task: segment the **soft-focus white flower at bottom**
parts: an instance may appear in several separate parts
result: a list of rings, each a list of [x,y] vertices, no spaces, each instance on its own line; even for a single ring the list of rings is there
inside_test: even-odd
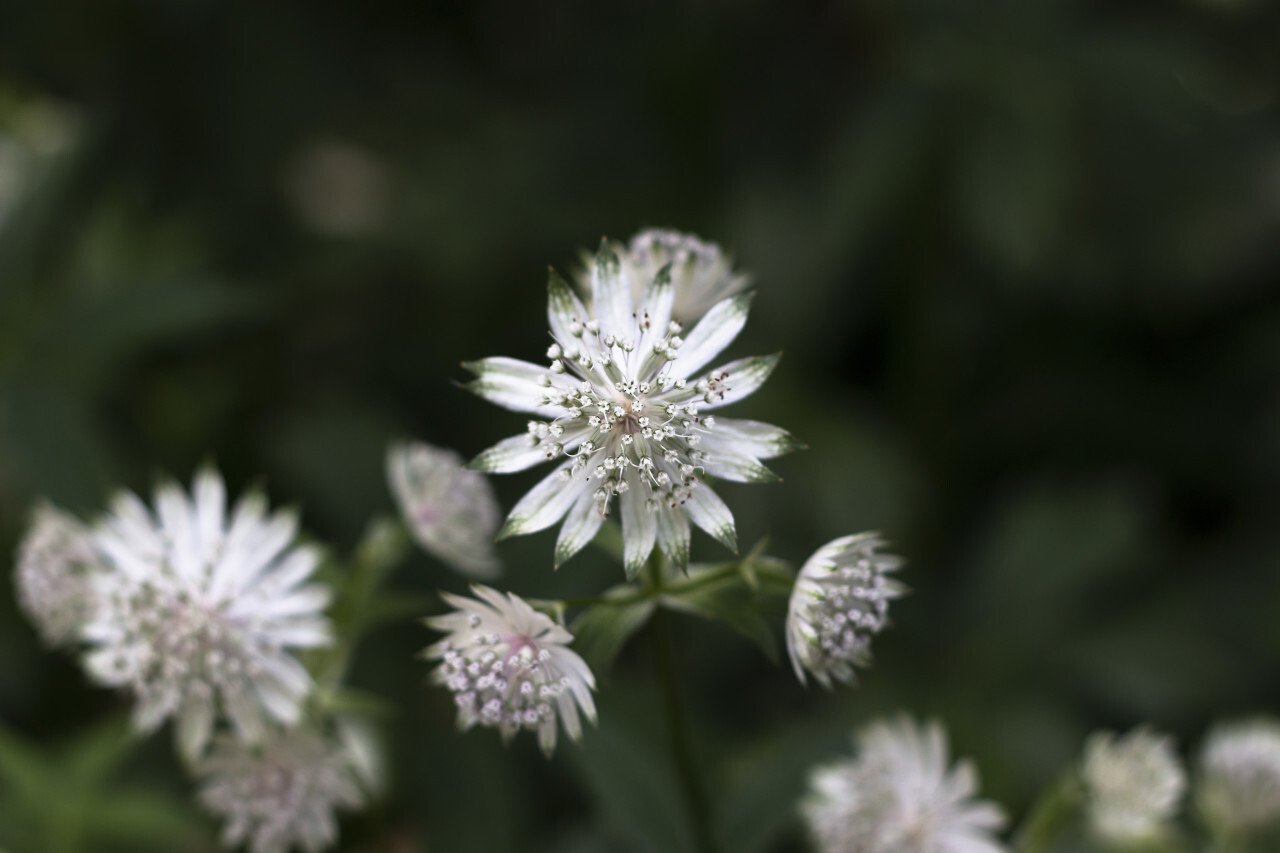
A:
[[[230,738],[218,739],[196,770],[202,781],[198,799],[207,810],[224,820],[223,842],[227,847],[247,843],[251,853],[284,853],[295,846],[312,853],[328,848],[337,838],[336,809],[355,809],[364,803],[350,755],[340,746],[311,730],[280,730],[259,745],[249,745]]]
[[[1186,777],[1170,738],[1156,734],[1145,728],[1140,728],[1119,739],[1111,732],[1098,733],[1090,737],[1086,745],[1082,774],[1088,793],[1088,813],[1093,830],[1104,839],[1118,843],[1131,843],[1159,837],[1168,821],[1175,815],[1186,786]]]
[[[857,736],[858,756],[816,769],[811,778],[811,790],[800,807],[819,853],[1001,853],[1006,849],[992,836],[1005,823],[1001,810],[992,803],[973,799],[978,789],[977,773],[969,762],[961,761],[949,770],[946,735],[936,722],[921,727],[905,717],[889,722],[878,722],[867,727]]]
[[[1201,753],[1199,782],[1196,793],[1198,807],[1208,822],[1220,831],[1235,834],[1247,834],[1280,821],[1280,723],[1270,717],[1219,724],[1207,734]]]
[[[88,618],[92,605],[92,574],[101,570],[100,562],[90,545],[88,529],[75,518],[49,504],[40,504],[34,511],[29,528],[19,547],[15,581],[17,600],[22,609],[38,630],[44,642],[50,646],[70,645],[75,641]]]
[[[454,692],[459,725],[464,731],[477,724],[497,728],[507,742],[522,728],[536,730],[541,748],[550,755],[557,741],[557,717],[572,740],[581,740],[580,710],[594,725],[597,716],[591,693],[595,686],[593,675],[581,657],[567,647],[574,636],[516,595],[474,584],[475,600],[442,592],[445,602],[456,608],[455,612],[425,620],[428,626],[447,633],[448,637],[425,650],[424,657],[442,660],[432,679]]]

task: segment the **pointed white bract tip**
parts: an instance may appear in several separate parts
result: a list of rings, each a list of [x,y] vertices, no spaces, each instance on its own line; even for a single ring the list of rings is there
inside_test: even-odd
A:
[[[1081,772],[1088,796],[1087,807],[1091,828],[1100,839],[1115,844],[1133,844],[1156,839],[1165,833],[1172,818],[1176,815],[1186,788],[1186,775],[1170,738],[1141,727],[1120,738],[1110,732],[1096,733],[1087,740]]]
[[[1002,811],[990,802],[974,799],[978,791],[977,773],[966,760],[949,767],[946,734],[936,722],[921,726],[905,717],[869,725],[856,736],[858,755],[815,769],[810,776],[810,790],[801,803],[801,812],[818,853],[1002,853],[1006,849],[994,836],[1005,825]]]
[[[392,493],[407,527],[420,546],[465,576],[477,579],[490,579],[500,574],[500,565],[494,553],[493,542],[501,517],[499,505],[489,482],[483,474],[465,468],[461,457],[453,451],[417,442],[392,445],[387,454],[387,474]]]
[[[28,529],[19,546],[14,579],[19,606],[35,626],[45,644],[51,647],[69,646],[77,640],[90,612],[92,591],[91,576],[100,569],[100,563],[91,546],[88,529],[75,518],[47,503],[40,503],[32,514]]]
[[[1217,724],[1207,735],[1201,751],[1198,781],[1195,792],[1196,806],[1208,824],[1220,832],[1231,835],[1247,835],[1280,824],[1280,722],[1273,718],[1257,718]]]
[[[441,661],[431,678],[453,692],[461,730],[477,725],[497,728],[506,742],[522,729],[536,732],[541,749],[550,756],[557,742],[557,722],[572,740],[581,740],[582,729],[579,713],[595,724],[596,712],[591,692],[595,685],[593,675],[581,657],[567,647],[573,635],[519,597],[476,584],[473,598],[443,594],[455,611],[427,620],[430,626],[447,634],[444,639],[425,650],[428,658]]]
[[[310,676],[290,651],[326,645],[332,640],[324,611],[331,596],[327,587],[309,581],[320,560],[317,550],[297,544],[296,518],[286,512],[268,515],[265,500],[249,496],[228,513],[222,478],[201,473],[190,497],[177,486],[162,486],[157,492],[154,512],[133,494],[122,493],[89,537],[103,568],[92,576],[92,608],[82,635],[87,645],[83,662],[88,675],[103,685],[128,689],[135,697],[134,722],[140,730],[151,730],[172,716],[176,719],[175,733],[181,753],[190,761],[202,755],[221,715],[225,715],[238,737],[249,742],[261,738],[272,722],[288,724],[296,720],[313,685]]]
[[[245,845],[250,853],[286,853],[296,847],[311,852],[330,848],[337,841],[338,829],[335,811],[362,807],[365,798],[357,781],[357,770],[345,747],[310,729],[292,730],[274,730],[259,744],[251,745],[227,738],[218,739],[196,770],[201,780],[198,798],[204,808],[225,822],[221,839],[226,846]]]
[[[705,241],[693,234],[669,229],[645,229],[634,235],[620,256],[620,262],[629,274],[635,300],[639,303],[644,287],[667,267],[673,293],[672,320],[686,327],[692,326],[715,304],[746,289],[750,278],[733,270],[732,260],[717,244]]]
[[[829,689],[833,679],[845,683],[854,683],[856,667],[869,665],[871,639],[888,624],[888,603],[903,594],[905,587],[887,575],[901,566],[901,559],[877,551],[884,543],[872,532],[836,539],[821,548],[802,566],[791,594],[786,625],[786,640],[789,656],[797,676],[803,684],[807,673]]]

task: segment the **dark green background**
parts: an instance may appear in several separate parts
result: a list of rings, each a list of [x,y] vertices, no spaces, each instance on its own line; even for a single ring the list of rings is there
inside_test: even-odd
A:
[[[381,464],[389,440],[414,436],[473,455],[524,422],[457,389],[461,360],[499,354],[538,359],[545,346],[545,265],[572,271],[581,248],[655,224],[694,231],[729,248],[758,286],[754,317],[728,355],[786,352],[770,384],[726,413],[786,425],[811,448],[777,463],[781,486],[724,488],[745,545],[771,533],[773,553],[797,562],[836,535],[879,528],[907,558],[910,587],[859,689],[807,690],[722,626],[678,620],[681,665],[726,847],[736,853],[801,848],[794,810],[807,765],[844,749],[852,726],[898,707],[947,720],[958,750],[979,760],[985,790],[1017,812],[1078,753],[1088,731],[1149,721],[1193,747],[1211,719],[1280,706],[1280,112],[1280,9],[1262,0],[612,4],[146,0],[0,3],[0,124],[41,98],[59,98],[80,116],[78,143],[28,174],[0,230],[0,546],[9,554],[38,495],[91,514],[118,485],[147,490],[161,472],[187,479],[203,460],[216,459],[236,491],[262,481],[276,503],[300,505],[309,532],[348,551],[372,515],[390,510]],[[424,684],[426,665],[410,657],[431,635],[411,621],[369,636],[351,679],[399,706],[384,728],[395,774],[381,805],[344,825],[344,851],[687,850],[644,637],[600,681],[601,728],[544,762],[527,736],[505,753],[491,731],[455,736],[449,695]],[[0,592],[0,719],[44,749],[128,706],[86,683],[67,657],[43,652],[5,587]],[[530,595],[591,595],[621,577],[598,553],[584,554],[552,575],[552,533],[501,544],[506,587]],[[188,794],[164,732],[125,766],[125,777],[182,803]],[[409,595],[464,583],[416,554],[394,580]],[[308,153],[341,145],[336,175],[307,173]],[[525,473],[495,481],[505,507],[537,480]],[[0,786],[0,841],[25,838]],[[723,550],[703,536],[694,558],[723,559]],[[193,816],[193,836],[213,839],[213,825]]]

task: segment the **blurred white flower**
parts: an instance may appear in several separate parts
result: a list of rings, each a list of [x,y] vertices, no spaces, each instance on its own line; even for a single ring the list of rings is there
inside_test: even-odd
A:
[[[936,722],[921,727],[905,717],[870,725],[857,736],[858,756],[816,769],[809,780],[811,789],[800,807],[819,853],[1000,853],[1005,849],[993,836],[1005,823],[1001,810],[992,803],[973,799],[978,789],[977,773],[969,761],[961,761],[949,770],[946,735]]]
[[[672,315],[675,293],[669,274],[661,274],[644,283],[642,297],[635,302],[630,274],[606,242],[597,257],[592,278],[593,312],[553,272],[549,284],[549,319],[554,342],[548,350],[549,368],[509,358],[492,358],[464,365],[479,377],[467,387],[479,395],[506,408],[538,415],[525,433],[502,441],[469,463],[475,470],[504,473],[524,470],[546,460],[564,460],[513,508],[499,537],[540,531],[565,518],[556,548],[557,566],[594,538],[615,496],[619,497],[627,570],[634,575],[657,545],[675,564],[688,565],[690,520],[732,549],[737,549],[732,512],[702,479],[707,474],[744,483],[778,480],[759,460],[784,454],[798,445],[785,430],[755,421],[710,418],[704,413],[740,400],[761,386],[775,367],[778,356],[746,358],[700,373],[736,336],[746,322],[750,296],[745,294],[719,301],[687,334]]]
[[[633,236],[627,247],[617,247],[620,262],[631,284],[633,300],[638,304],[643,300],[645,287],[667,266],[674,291],[671,318],[685,325],[692,325],[717,303],[746,289],[750,281],[746,275],[734,272],[731,260],[717,244],[707,242],[692,234],[668,229],[646,229]],[[588,307],[592,306],[592,258],[588,253],[583,259],[583,267],[575,278]]]
[[[1208,822],[1219,831],[1234,834],[1248,834],[1280,821],[1280,722],[1269,717],[1218,724],[1208,733],[1202,748],[1196,797],[1198,807]]]
[[[386,219],[391,183],[386,167],[369,151],[351,142],[335,139],[316,139],[296,155],[282,176],[282,191],[300,220],[315,231],[329,236],[350,238],[364,236],[377,230]]]
[[[91,609],[92,597],[91,575],[99,569],[99,564],[89,540],[89,530],[75,518],[47,503],[41,503],[34,511],[26,534],[19,547],[15,581],[17,602],[38,630],[44,642],[51,646],[70,645],[76,641]]]
[[[903,594],[905,586],[885,575],[901,567],[900,557],[876,552],[885,543],[873,532],[838,538],[821,548],[802,566],[791,595],[786,626],[786,638],[789,655],[798,678],[804,684],[808,672],[825,687],[830,688],[834,679],[851,684],[855,678],[854,667],[869,665],[871,639],[886,626],[889,601]]]
[[[356,780],[356,774],[346,750],[319,734],[305,729],[275,731],[260,744],[248,744],[229,738],[219,738],[196,769],[202,781],[198,797],[204,808],[225,821],[222,839],[227,847],[247,843],[251,853],[285,853],[296,845],[309,853],[316,853],[332,845],[338,836],[334,809],[354,809],[362,805],[364,799]]]
[[[557,741],[557,717],[572,740],[580,741],[582,733],[579,711],[595,724],[596,712],[591,693],[595,685],[592,673],[580,656],[567,647],[574,636],[516,595],[473,584],[476,600],[442,592],[443,599],[457,610],[425,621],[430,627],[448,633],[446,638],[425,650],[425,657],[442,661],[431,677],[454,692],[460,729],[466,730],[477,724],[498,728],[507,743],[521,728],[536,729],[541,749],[550,756]]]
[[[421,443],[403,443],[391,446],[387,458],[387,476],[401,513],[416,541],[424,548],[460,572],[474,578],[491,578],[500,573],[500,565],[493,552],[493,540],[500,521],[500,510],[491,486],[484,475],[464,468],[462,459],[455,452]]]
[[[265,499],[255,494],[244,497],[227,517],[225,486],[218,474],[207,470],[197,476],[190,499],[175,483],[157,488],[154,514],[132,493],[121,493],[94,533],[93,542],[107,570],[95,576],[95,609],[83,635],[91,647],[84,660],[87,671],[102,685],[129,687],[136,695],[135,725],[144,732],[175,715],[180,751],[191,760],[204,750],[221,709],[244,741],[262,737],[269,719],[290,725],[298,719],[301,703],[312,688],[312,679],[288,649],[322,646],[330,641],[329,624],[322,613],[330,597],[327,587],[307,582],[320,561],[317,549],[296,545],[296,517],[285,512],[268,516]]]
[[[1171,818],[1175,816],[1186,787],[1186,775],[1170,738],[1143,727],[1117,739],[1113,732],[1094,733],[1086,743],[1082,774],[1088,794],[1088,811],[1092,827],[1101,838],[1117,843],[1134,843],[1160,836]]]

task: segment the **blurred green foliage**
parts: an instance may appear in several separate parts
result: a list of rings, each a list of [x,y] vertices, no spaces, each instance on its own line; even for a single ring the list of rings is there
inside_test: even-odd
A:
[[[902,576],[911,587],[859,688],[830,694],[802,687],[742,637],[704,619],[673,619],[697,740],[728,849],[763,852],[802,848],[794,807],[810,765],[845,749],[853,725],[899,706],[947,720],[959,751],[979,760],[986,792],[1020,811],[1075,758],[1088,731],[1149,721],[1192,747],[1211,718],[1280,707],[1280,250],[1280,8],[1258,0],[1187,0],[668,4],[223,2],[184,0],[9,2],[0,5],[0,545],[10,553],[37,496],[89,513],[118,485],[145,491],[161,471],[183,477],[213,458],[236,488],[263,481],[275,502],[300,505],[309,532],[348,553],[374,514],[391,510],[381,459],[390,440],[415,436],[472,454],[519,428],[520,420],[458,390],[461,360],[499,354],[537,359],[544,348],[545,264],[570,273],[579,248],[653,224],[693,230],[730,248],[758,285],[755,315],[730,355],[786,350],[773,381],[732,413],[785,425],[811,448],[776,464],[784,484],[724,490],[746,543],[771,534],[771,552],[797,562],[836,535],[879,528],[910,561]],[[400,709],[384,726],[395,779],[382,803],[344,825],[344,851],[687,850],[645,638],[627,644],[600,686],[601,728],[547,762],[524,741],[505,751],[488,731],[456,736],[450,702],[411,657],[431,635],[408,618],[379,628],[355,654],[352,682]],[[86,735],[120,716],[125,702],[88,686],[68,659],[43,652],[7,592],[0,592],[0,845],[32,851],[32,825],[5,818],[44,784],[79,785],[82,821],[114,802],[75,767],[108,747]],[[142,794],[110,812],[128,849],[197,849],[216,829],[194,813],[163,734],[129,766]],[[541,598],[595,595],[623,578],[600,554],[584,553],[553,574],[551,533],[502,543],[506,587]],[[391,581],[410,601],[463,581],[418,554]],[[507,507],[535,480],[519,474],[496,481]],[[695,536],[695,560],[724,560],[720,546]]]

